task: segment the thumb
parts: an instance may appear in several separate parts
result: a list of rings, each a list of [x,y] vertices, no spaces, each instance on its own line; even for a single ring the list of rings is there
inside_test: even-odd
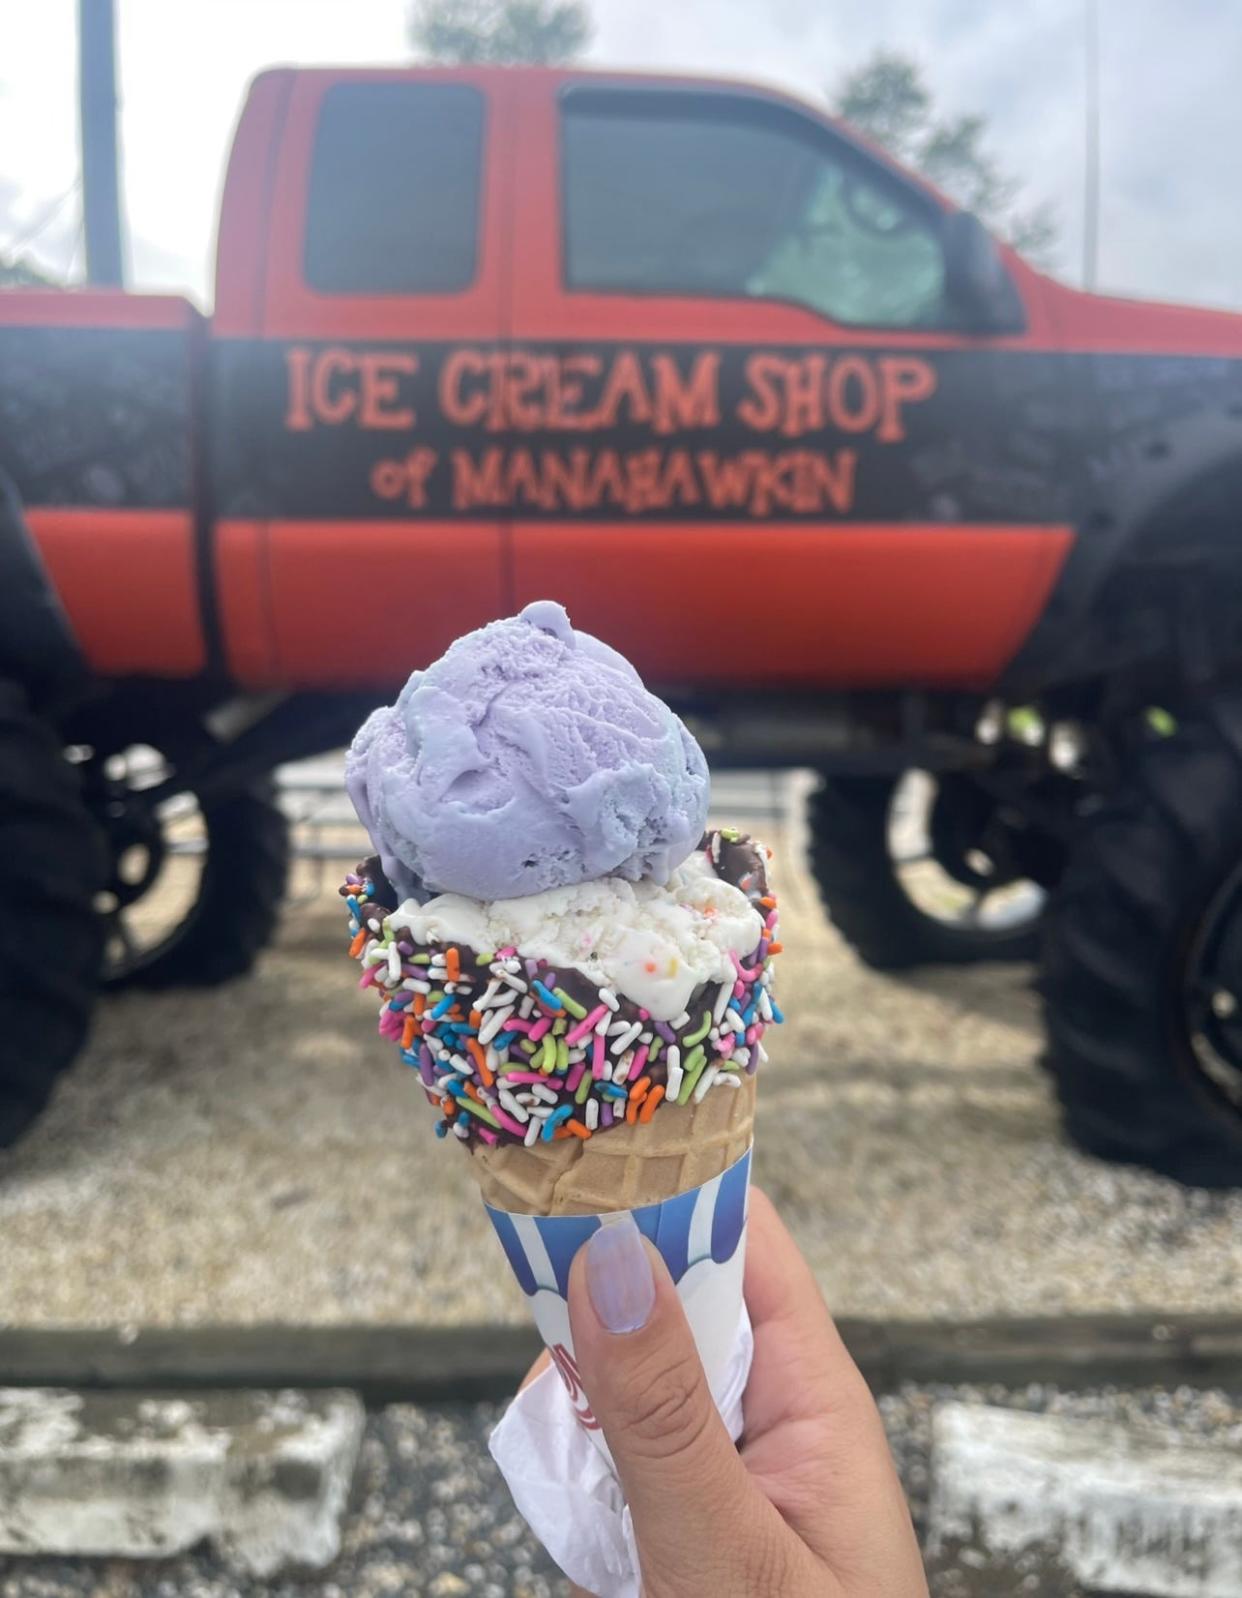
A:
[[[747,1543],[758,1541],[756,1522],[776,1513],[750,1480],[716,1408],[683,1310],[663,1261],[629,1217],[597,1229],[576,1256],[571,1270],[568,1299],[577,1363],[585,1394],[608,1442],[632,1517],[647,1595],[745,1592],[743,1565],[724,1528],[747,1526]]]

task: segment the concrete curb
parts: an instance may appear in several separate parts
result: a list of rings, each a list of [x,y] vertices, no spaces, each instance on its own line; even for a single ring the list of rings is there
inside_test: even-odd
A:
[[[339,1553],[342,1518],[363,1434],[365,1413],[352,1392],[202,1392],[190,1395],[73,1392],[57,1389],[0,1389],[0,1554],[162,1558],[189,1550],[207,1539],[233,1568],[261,1578],[289,1568],[323,1568]]]
[[[281,1325],[120,1329],[0,1328],[0,1386],[61,1386],[82,1389],[349,1388],[371,1403],[497,1399],[511,1394],[541,1347],[533,1327],[477,1324],[453,1327],[407,1325],[315,1327]],[[1242,1317],[1085,1316],[958,1323],[843,1320],[839,1325],[846,1342],[874,1391],[892,1391],[903,1383],[1051,1382],[1072,1386],[1119,1384],[1242,1385]]]
[[[1088,1588],[1108,1593],[1141,1592],[1153,1598],[1235,1598],[1242,1589],[1242,1463],[1235,1450],[1176,1438],[1149,1427],[952,1403],[937,1405],[933,1425],[930,1549],[934,1556],[948,1543],[962,1543],[989,1560],[1038,1546],[1055,1549],[1061,1562]]]

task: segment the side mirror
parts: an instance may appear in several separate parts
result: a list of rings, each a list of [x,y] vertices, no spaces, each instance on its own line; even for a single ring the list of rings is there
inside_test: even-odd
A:
[[[942,235],[945,263],[945,288],[949,303],[965,330],[992,333],[1019,332],[1025,327],[1025,320],[1019,295],[1004,265],[994,240],[977,217],[972,212],[958,211],[945,216]]]

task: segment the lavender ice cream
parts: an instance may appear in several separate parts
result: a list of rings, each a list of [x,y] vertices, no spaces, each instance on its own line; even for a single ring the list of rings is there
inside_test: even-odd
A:
[[[482,900],[510,899],[611,876],[662,883],[693,852],[705,828],[710,781],[703,753],[675,713],[645,689],[633,666],[604,643],[573,629],[562,606],[541,600],[456,641],[434,665],[412,675],[394,706],[378,708],[359,731],[348,754],[345,785],[401,900],[450,893]]]

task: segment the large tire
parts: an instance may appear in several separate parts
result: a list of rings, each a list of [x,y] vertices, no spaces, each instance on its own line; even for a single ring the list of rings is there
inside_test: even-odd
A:
[[[93,900],[105,877],[106,855],[101,838],[83,802],[76,777],[50,727],[32,712],[21,689],[0,681],[0,1148],[12,1144],[45,1107],[57,1078],[71,1064],[85,1040],[96,994],[101,953],[101,930]]]
[[[1049,1044],[1046,1062],[1054,1077],[1069,1134],[1084,1150],[1106,1159],[1140,1164],[1189,1184],[1212,1187],[1242,1186],[1242,1110],[1206,1073],[1195,1051],[1192,996],[1195,949],[1223,887],[1242,861],[1242,697],[1222,701],[1166,739],[1150,741],[1132,755],[1121,791],[1088,819],[1045,918],[1042,980]]]
[[[951,926],[922,911],[909,897],[899,877],[890,844],[890,815],[898,777],[825,778],[807,802],[811,865],[825,908],[834,924],[865,964],[882,971],[906,970],[925,965],[963,965],[988,960],[1023,961],[1036,958],[1039,933],[1026,922],[1004,933]]]
[[[153,989],[181,986],[213,986],[247,973],[276,930],[287,884],[290,854],[288,822],[268,788],[209,807],[202,813],[207,852],[197,898],[182,924],[150,957],[107,974],[104,984],[111,989],[134,986]]]

